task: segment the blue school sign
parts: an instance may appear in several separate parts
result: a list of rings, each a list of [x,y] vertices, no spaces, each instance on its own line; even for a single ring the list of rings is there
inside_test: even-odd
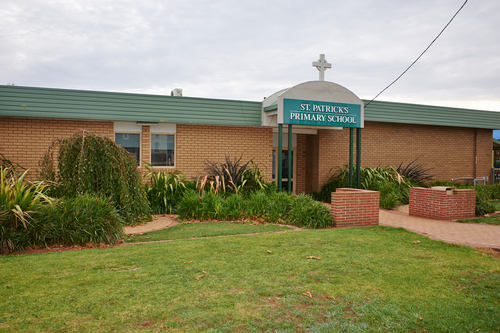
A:
[[[306,100],[283,98],[283,124],[291,124],[315,126],[330,126],[339,127],[362,128],[363,124],[361,116],[361,105],[357,104],[352,104],[333,102]]]

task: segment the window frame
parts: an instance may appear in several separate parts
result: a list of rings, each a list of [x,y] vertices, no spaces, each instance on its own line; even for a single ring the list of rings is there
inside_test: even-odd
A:
[[[138,134],[139,136],[139,158],[137,166],[138,168],[142,167],[142,132],[124,131],[114,131],[114,143],[125,149],[126,148],[122,146],[116,142],[116,135],[119,134]]]
[[[150,164],[153,168],[162,169],[175,169],[177,165],[177,137],[176,133],[168,133],[160,132],[162,133],[154,132],[150,132],[150,150],[149,154],[150,160]],[[153,139],[153,135],[169,135],[173,136],[174,143],[173,152],[174,155],[173,160],[173,165],[171,166],[164,165],[162,166],[157,166],[159,165],[154,166],[152,161],[153,157],[153,145],[152,143]]]

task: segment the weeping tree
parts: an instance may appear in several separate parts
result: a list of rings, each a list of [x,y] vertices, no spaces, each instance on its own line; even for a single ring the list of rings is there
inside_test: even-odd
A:
[[[73,198],[85,194],[90,194],[110,198],[125,221],[129,224],[135,224],[152,218],[141,175],[137,168],[135,157],[108,138],[95,135],[83,129],[73,134],[70,138],[53,140],[39,163],[41,170],[40,176],[45,181],[53,182],[56,195]]]

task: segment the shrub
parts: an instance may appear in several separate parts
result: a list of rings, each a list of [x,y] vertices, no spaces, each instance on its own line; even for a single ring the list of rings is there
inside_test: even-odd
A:
[[[409,203],[409,187],[415,183],[407,179],[390,166],[384,168],[379,167],[375,168],[368,167],[364,168],[360,168],[361,184],[361,188],[369,190],[381,191],[380,196],[380,207],[391,209],[399,205]],[[313,198],[320,201],[327,202],[331,202],[331,193],[336,191],[337,188],[347,188],[349,185],[349,167],[345,166],[341,168],[324,183],[319,193],[313,193]],[[354,173],[353,178],[353,183],[356,183],[356,176]]]
[[[206,184],[211,186],[212,190],[214,190],[214,185],[216,193],[219,188],[224,192],[227,190],[237,192],[241,191],[245,183],[243,176],[251,161],[245,163],[241,163],[242,155],[237,160],[236,156],[232,161],[227,155],[224,163],[216,162],[205,160],[204,163],[206,167],[202,172],[208,172],[208,177],[204,179]]]
[[[241,194],[234,194],[227,197],[224,201],[224,207],[225,217],[228,219],[237,220],[243,218],[245,215],[245,211],[247,210],[247,206],[246,202]]]
[[[146,192],[152,212],[156,214],[165,214],[163,213],[171,214],[176,212],[177,206],[182,198],[186,190],[186,175],[181,171],[177,170],[173,172],[157,172],[149,166],[148,168],[149,172],[146,177],[149,177],[149,181],[146,187]]]
[[[273,222],[282,222],[287,219],[289,213],[292,208],[293,200],[293,195],[286,192],[272,192],[268,194],[269,202],[265,216],[266,221]]]
[[[268,209],[270,203],[270,199],[264,191],[255,191],[250,194],[248,198],[247,210],[247,216],[251,218],[263,218],[266,213]]]
[[[231,159],[226,156],[224,163],[210,161],[208,160],[205,161],[206,169],[202,170],[209,174],[199,179],[197,185],[198,190],[203,194],[206,190],[216,193],[241,193],[245,191],[262,190],[267,188],[269,184],[265,182],[265,172],[259,168],[259,166],[251,160],[245,163],[241,162],[242,157]]]
[[[427,182],[431,181],[435,174],[429,174],[428,172],[434,169],[434,168],[425,169],[422,164],[417,164],[418,158],[407,165],[408,166],[403,167],[403,161],[396,170],[398,173],[406,178],[410,179],[417,184],[422,185]]]
[[[288,220],[289,223],[298,227],[315,228],[326,228],[334,225],[334,223],[329,210],[325,205],[312,199],[310,196],[302,194],[294,198],[292,208],[289,213]]]
[[[379,204],[381,208],[388,209],[393,209],[397,206],[401,204],[402,200],[401,197],[400,190],[396,184],[388,181],[377,184],[379,185],[374,188],[380,192],[380,202]]]
[[[479,191],[476,190],[476,205],[475,214],[478,216],[483,216],[487,214],[491,213],[495,211],[495,207],[493,205],[488,199],[489,199],[488,194],[487,192]]]
[[[32,227],[33,219],[32,214],[46,203],[50,203],[52,200],[43,193],[46,187],[41,182],[33,183],[28,182],[24,179],[27,172],[26,170],[19,178],[11,169],[0,166],[0,253],[23,249],[31,243],[27,230]]]
[[[0,152],[0,167],[6,170],[7,176],[7,177],[11,177],[12,175],[21,176],[21,169],[22,169],[24,173],[27,169],[16,163],[8,159],[2,154]]]
[[[184,195],[180,201],[178,205],[177,211],[180,220],[184,220],[199,219],[201,216],[201,201],[202,199],[200,195],[197,191],[191,189],[186,191]]]
[[[489,198],[492,199],[500,199],[500,184],[496,184],[489,186],[490,188],[490,193]]]
[[[56,244],[74,245],[79,244],[84,244],[90,242],[94,244],[114,244],[124,237],[123,228],[124,222],[111,201],[103,198],[94,196],[90,194],[86,194],[75,198],[63,198],[53,207],[42,207],[36,215],[36,228],[30,231],[32,239],[37,239],[36,243],[45,245]]]
[[[270,188],[274,183],[268,183],[265,181],[266,175],[263,170],[259,168],[258,164],[254,163],[252,159],[252,161],[250,161],[251,167],[246,169],[242,175],[243,179],[244,187],[247,190],[265,190]]]
[[[212,192],[208,192],[201,197],[201,206],[199,218],[202,219],[225,219],[223,199],[221,196],[217,195]]]
[[[151,219],[150,209],[140,174],[137,168],[135,157],[108,138],[97,136],[83,130],[66,139],[55,139],[51,144],[40,162],[42,179],[55,182],[54,193],[58,196],[70,197],[74,198],[83,194],[92,194],[110,198],[119,213],[127,223],[132,224]],[[54,153],[58,154],[57,164],[54,160]]]
[[[233,194],[225,198],[220,194],[216,194],[212,192],[208,192],[202,195],[194,190],[187,190],[180,202],[178,207],[179,219],[184,220],[200,219],[235,220],[246,217],[252,219],[260,218],[268,222],[278,222],[295,225],[299,227],[316,228],[325,228],[333,225],[333,221],[330,214],[329,210],[325,205],[314,200],[309,196],[305,195],[295,196],[287,193],[267,190],[255,191],[250,194],[246,198],[240,194]]]

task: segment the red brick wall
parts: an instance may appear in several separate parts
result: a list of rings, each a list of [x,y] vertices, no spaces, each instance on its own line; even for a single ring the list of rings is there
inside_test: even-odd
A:
[[[241,157],[244,164],[252,158],[266,173],[269,180],[271,176],[272,160],[272,129],[261,127],[244,127],[189,125],[178,124],[177,128],[176,141],[176,167],[163,169],[169,171],[176,169],[184,171],[189,178],[198,177],[205,166],[202,162],[206,160],[223,162],[226,155],[232,159]],[[80,129],[84,129],[94,134],[111,137],[114,141],[114,124],[110,121],[95,121],[23,118],[9,118],[1,117],[0,122],[0,151],[5,157],[26,168],[32,169],[34,177],[37,173],[38,162],[54,138],[67,138]],[[150,126],[142,126],[141,160],[150,163]]]
[[[427,188],[410,188],[409,214],[412,215],[426,218],[444,220],[450,220],[470,218],[475,218],[476,190],[472,189],[466,189],[454,190],[452,195],[447,194],[447,191]]]
[[[79,130],[84,129],[94,134],[105,136],[114,139],[113,128],[113,122],[101,121],[68,120],[52,119],[13,118],[0,117],[0,152],[8,159],[24,167],[30,169],[31,178],[35,178],[38,173],[38,163],[54,138],[67,138]]]
[[[366,128],[362,130],[362,166],[398,165],[403,161],[406,165],[419,156],[419,162],[427,168],[434,167],[433,173],[438,173],[437,179],[443,180],[474,175],[476,129],[450,127],[366,122]],[[176,141],[176,168],[186,172],[189,177],[197,177],[205,167],[203,161],[207,159],[214,161],[224,161],[225,155],[233,158],[241,156],[246,161],[253,159],[266,173],[269,180],[272,174],[272,129],[265,127],[244,127],[178,124],[177,128]],[[81,128],[93,133],[114,138],[113,121],[96,121],[0,117],[0,152],[7,158],[36,172],[38,162],[52,140],[61,137],[68,137]],[[297,193],[318,191],[330,175],[330,169],[348,164],[349,154],[349,129],[340,130],[319,130],[317,135],[298,135],[297,160]],[[492,146],[492,130],[477,129],[477,156],[476,177],[490,176]],[[149,126],[143,126],[141,158],[146,162],[150,162],[150,147]]]
[[[376,191],[372,191],[356,189],[338,188],[337,191],[331,194],[331,214],[335,222],[335,227],[339,228],[348,227],[357,227],[379,225],[379,203],[380,193]]]
[[[401,162],[405,165],[418,158],[418,162],[426,168],[435,168],[429,172],[438,175],[434,178],[441,180],[449,180],[460,177],[479,177],[490,176],[492,161],[492,130],[437,126],[383,123],[377,122],[365,122],[365,127],[362,131],[361,152],[361,167],[373,167],[390,165],[396,168]],[[319,170],[318,181],[320,186],[329,178],[331,168],[348,164],[349,160],[349,129],[345,128],[341,131],[335,130],[318,130],[319,148]],[[476,175],[474,175],[476,142],[474,138],[477,130],[477,160]]]
[[[202,170],[206,168],[203,162],[207,160],[214,162],[225,162],[225,155],[232,159],[242,157],[241,161],[245,163],[252,159],[266,174],[268,179],[271,179],[272,173],[272,128],[260,127],[244,127],[197,125],[189,125],[177,124],[176,147],[176,168],[186,173],[189,178],[196,178],[202,174]]]

